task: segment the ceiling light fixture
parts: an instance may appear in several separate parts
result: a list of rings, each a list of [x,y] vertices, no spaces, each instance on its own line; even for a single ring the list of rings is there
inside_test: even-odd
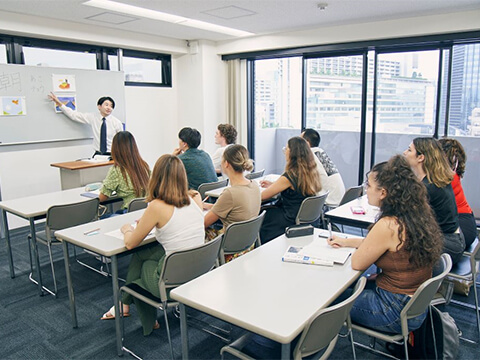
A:
[[[326,9],[328,5],[328,3],[318,3],[317,6],[318,9],[322,11],[326,10]]]
[[[176,24],[228,35],[236,37],[243,37],[253,35],[253,33],[222,26],[188,18],[157,11],[135,6],[108,0],[90,0],[83,3],[83,5],[94,7],[140,17],[167,22]]]

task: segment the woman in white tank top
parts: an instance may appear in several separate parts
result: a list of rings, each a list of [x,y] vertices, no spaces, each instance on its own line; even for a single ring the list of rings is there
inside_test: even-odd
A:
[[[175,155],[164,155],[157,160],[149,183],[147,200],[149,205],[135,228],[130,224],[126,224],[121,228],[126,248],[131,249],[139,245],[144,238],[155,228],[155,236],[160,245],[150,248],[141,250],[133,254],[126,278],[126,284],[135,284],[150,292],[156,297],[160,297],[158,283],[161,270],[165,256],[174,251],[194,247],[204,243],[204,224],[201,199],[198,192],[189,192],[186,173],[183,164]],[[125,293],[122,299],[124,316],[129,316],[129,306],[133,301],[137,308],[143,328],[144,335],[148,335],[160,326],[156,320],[156,309]],[[102,320],[114,319],[114,307],[102,316]]]

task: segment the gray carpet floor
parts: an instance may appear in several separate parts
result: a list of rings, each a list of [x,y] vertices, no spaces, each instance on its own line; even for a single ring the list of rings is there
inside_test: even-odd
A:
[[[59,290],[58,298],[48,295],[40,297],[36,286],[28,280],[29,262],[26,230],[15,230],[12,235],[13,252],[16,275],[15,279],[10,279],[5,243],[3,238],[0,247],[0,359],[116,359],[115,325],[113,321],[101,321],[99,317],[112,306],[111,279],[93,272],[73,262],[71,268],[75,291],[79,328],[73,329],[71,322],[62,251],[58,246],[54,254]],[[125,345],[144,359],[165,359],[170,357],[163,316],[159,311],[158,318],[162,327],[146,337],[142,336],[141,326],[133,306],[131,316],[125,319]],[[220,359],[220,351],[225,342],[195,327],[189,326],[190,359]],[[450,305],[442,308],[453,316],[466,338],[477,339],[474,311]],[[175,354],[175,358],[181,358],[181,345],[179,321],[170,310],[169,316]],[[190,309],[189,314],[226,329],[230,329],[232,340],[244,333],[244,331]],[[461,341],[458,359],[480,359],[480,346]],[[340,338],[331,357],[331,359],[351,359],[352,355],[349,340]],[[46,248],[40,245],[43,278],[46,286],[52,285]],[[357,349],[357,359],[375,359],[381,357],[362,349]],[[126,257],[119,260],[120,277],[125,277],[130,258]],[[100,264],[93,256],[83,253],[77,252],[82,260],[96,266]],[[473,290],[469,297],[455,295],[457,299],[473,303]],[[368,344],[367,338],[356,334],[355,339]],[[291,306],[301,306],[301,299],[297,303]],[[130,358],[126,353],[123,357]]]

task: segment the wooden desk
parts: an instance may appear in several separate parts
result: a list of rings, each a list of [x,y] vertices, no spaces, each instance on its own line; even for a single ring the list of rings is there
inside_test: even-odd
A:
[[[65,190],[87,185],[88,183],[100,182],[104,180],[110,168],[115,163],[111,161],[78,160],[80,161],[75,161],[51,164],[52,167],[56,167],[60,169],[61,184],[62,190]]]
[[[85,191],[83,187],[74,189],[67,190],[15,199],[0,202],[0,207],[2,214],[2,218],[5,231],[5,236],[7,247],[7,254],[9,262],[11,279],[15,277],[14,267],[10,239],[10,235],[7,218],[7,213],[13,214],[29,221],[30,227],[30,231],[32,238],[31,244],[36,264],[38,282],[40,295],[43,295],[42,276],[41,278],[40,266],[37,249],[35,221],[45,218],[48,208],[54,205],[60,205],[90,200],[89,198],[79,195]]]
[[[122,355],[121,337],[122,337],[119,309],[118,286],[118,257],[127,255],[131,253],[139,250],[144,246],[157,242],[154,236],[149,236],[138,246],[130,251],[125,248],[123,239],[116,238],[105,234],[118,229],[126,223],[132,223],[140,218],[145,209],[85,224],[55,232],[55,237],[63,243],[64,258],[73,328],[77,328],[78,326],[74,293],[70,269],[68,247],[68,243],[94,252],[102,256],[111,258],[112,278],[113,300],[115,307],[115,321],[117,345],[117,352],[119,356]],[[89,236],[84,233],[95,229],[100,229],[98,234]]]
[[[357,199],[351,201],[327,212],[326,212],[324,216],[334,223],[350,226],[362,228],[367,228],[376,221],[376,217],[377,217],[379,213],[379,209],[368,204],[367,196],[365,195]],[[353,214],[351,210],[351,206],[360,206],[364,208],[366,213],[364,214]]]
[[[344,265],[336,265],[332,267],[282,262],[282,257],[289,245],[306,245],[313,241],[327,241],[317,236],[320,232],[329,233],[315,228],[315,235],[288,239],[283,235],[238,258],[171,291],[171,297],[180,302],[182,345],[183,359],[188,359],[188,338],[186,320],[185,305],[191,307],[282,344],[282,359],[290,358],[290,343],[303,329],[308,320],[316,311],[329,305],[351,284],[360,276],[361,272],[352,270],[350,258]]]

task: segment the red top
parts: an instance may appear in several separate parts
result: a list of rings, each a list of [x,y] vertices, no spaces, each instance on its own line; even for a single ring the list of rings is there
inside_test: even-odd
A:
[[[466,199],[461,183],[459,175],[455,172],[454,177],[454,178],[451,184],[452,184],[453,189],[457,206],[458,213],[465,213],[469,214],[473,212],[472,211]]]

